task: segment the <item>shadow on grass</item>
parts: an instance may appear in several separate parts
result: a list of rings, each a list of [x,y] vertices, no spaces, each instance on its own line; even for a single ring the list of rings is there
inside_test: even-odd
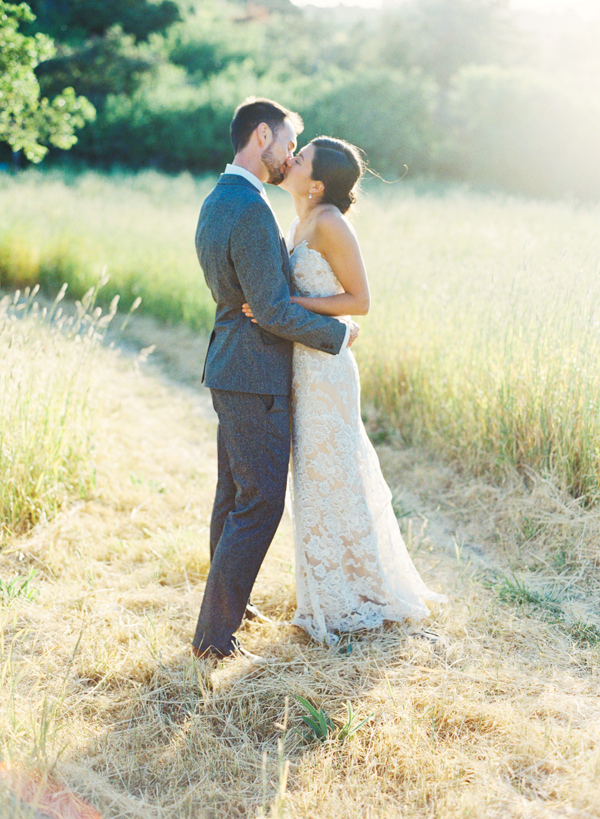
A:
[[[282,802],[284,791],[296,788],[296,774],[307,762],[312,769],[322,754],[339,756],[341,765],[348,750],[347,742],[333,735],[321,742],[309,737],[301,715],[307,713],[295,697],[301,696],[325,712],[340,728],[347,718],[349,701],[358,722],[369,715],[360,702],[386,680],[386,674],[409,664],[415,641],[408,625],[394,625],[344,638],[333,648],[312,644],[303,632],[288,626],[268,626],[270,640],[262,640],[260,650],[268,662],[256,667],[242,657],[221,662],[194,660],[186,650],[164,662],[160,661],[146,677],[112,679],[109,688],[120,687],[122,697],[111,729],[97,736],[84,755],[109,786],[104,799],[98,793],[95,804],[102,810],[102,802],[116,806],[122,798],[134,797],[149,815],[210,819],[265,816]],[[104,819],[122,814],[108,807]],[[254,624],[242,628],[251,629],[255,638],[259,632]],[[432,650],[429,656],[435,665],[440,660]],[[94,690],[99,693],[102,683],[93,682]],[[259,650],[252,639],[252,650]]]

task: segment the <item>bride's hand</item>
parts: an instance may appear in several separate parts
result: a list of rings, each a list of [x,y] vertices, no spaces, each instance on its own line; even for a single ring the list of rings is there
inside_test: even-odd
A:
[[[256,319],[254,317],[250,307],[248,303],[244,303],[242,306],[242,310],[246,316],[252,320],[252,323],[257,323]]]

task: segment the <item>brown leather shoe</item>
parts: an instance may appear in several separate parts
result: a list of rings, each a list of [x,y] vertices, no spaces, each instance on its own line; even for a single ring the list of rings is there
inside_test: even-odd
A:
[[[198,647],[191,645],[191,651],[192,655],[197,659],[206,660],[210,660],[216,662],[224,659],[228,656],[234,656],[232,655],[225,655],[213,648],[212,647],[202,651]]]

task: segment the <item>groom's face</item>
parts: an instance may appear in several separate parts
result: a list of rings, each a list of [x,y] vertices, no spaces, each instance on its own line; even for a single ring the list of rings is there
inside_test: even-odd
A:
[[[267,183],[277,185],[281,183],[285,177],[288,166],[288,160],[292,158],[297,144],[297,138],[295,130],[288,120],[285,120],[281,126],[273,136],[272,140],[262,153],[261,159],[268,172],[268,176]]]

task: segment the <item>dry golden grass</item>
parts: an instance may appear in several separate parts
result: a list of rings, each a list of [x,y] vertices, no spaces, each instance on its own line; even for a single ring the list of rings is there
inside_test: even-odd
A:
[[[0,557],[0,576],[6,583],[35,567],[38,573],[27,587],[33,596],[5,595],[1,600],[0,729],[3,761],[38,766],[90,803],[107,819],[214,819],[268,815],[300,819],[412,817],[594,817],[600,813],[600,700],[599,649],[592,632],[573,631],[573,623],[593,625],[599,597],[596,560],[599,518],[533,476],[529,485],[509,474],[501,487],[461,476],[415,450],[379,449],[416,565],[433,588],[448,591],[451,603],[435,610],[428,625],[445,638],[435,645],[415,636],[409,623],[354,637],[345,652],[316,645],[285,625],[247,623],[241,636],[247,647],[268,657],[268,666],[254,669],[240,659],[212,668],[189,658],[189,647],[208,566],[208,523],[215,479],[214,425],[204,396],[189,386],[178,386],[105,350],[94,369],[92,386],[100,406],[94,441],[95,489],[28,533],[12,539]],[[271,617],[284,621],[294,610],[290,522],[284,520],[255,587],[254,601]],[[293,695],[304,696],[342,725],[350,701],[358,719],[373,715],[348,741],[305,739],[301,707]],[[182,376],[202,360],[199,341],[168,336],[136,322],[133,336],[141,347],[158,339],[160,357]],[[537,603],[509,589],[513,573],[524,588],[538,591]],[[1,817],[25,817],[6,802]]]

